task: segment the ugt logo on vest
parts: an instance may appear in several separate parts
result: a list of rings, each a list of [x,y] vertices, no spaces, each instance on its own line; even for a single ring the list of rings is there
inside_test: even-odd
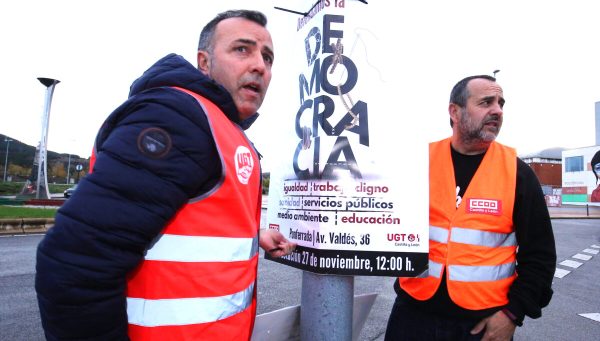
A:
[[[235,157],[235,161],[236,173],[239,181],[243,184],[248,184],[250,176],[251,176],[254,164],[253,158],[251,153],[249,149],[243,146],[238,146],[236,150]]]
[[[501,200],[485,199],[473,198],[469,198],[467,202],[467,208],[466,206],[467,213],[474,213],[496,215],[500,215],[502,210],[501,209]]]

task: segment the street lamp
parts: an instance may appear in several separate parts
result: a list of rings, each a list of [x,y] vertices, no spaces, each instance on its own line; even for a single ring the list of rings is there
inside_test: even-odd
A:
[[[44,113],[42,117],[42,135],[40,141],[40,146],[38,156],[37,183],[36,181],[36,199],[49,199],[51,198],[48,185],[47,176],[47,150],[48,136],[50,112],[52,98],[55,86],[61,81],[49,78],[37,78],[46,88],[46,99],[44,107]]]
[[[493,71],[493,77],[496,78],[496,74],[501,71],[497,69]]]
[[[68,159],[67,176],[67,184],[71,183],[69,182],[70,178],[70,168],[71,158],[71,154],[69,151]]]
[[[13,140],[6,137],[5,137],[4,141],[6,142],[6,151],[4,169],[4,173],[3,182],[6,182],[7,172],[8,157],[9,145],[12,140],[13,142]]]
[[[71,157],[72,155],[69,151],[68,158],[67,175],[66,183],[69,184],[70,184],[70,171]],[[72,146],[75,142],[75,139],[71,139],[71,144]]]

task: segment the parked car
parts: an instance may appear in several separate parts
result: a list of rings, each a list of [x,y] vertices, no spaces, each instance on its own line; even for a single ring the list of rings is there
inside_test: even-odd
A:
[[[75,186],[69,188],[64,191],[64,197],[67,198],[71,197],[72,193],[73,194],[77,187],[77,185],[73,185]]]

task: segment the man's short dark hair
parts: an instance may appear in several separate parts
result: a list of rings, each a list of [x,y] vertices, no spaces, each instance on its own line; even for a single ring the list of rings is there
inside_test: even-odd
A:
[[[462,107],[466,106],[466,103],[469,96],[470,95],[468,91],[467,86],[470,81],[474,79],[484,79],[495,82],[497,78],[487,75],[478,75],[474,76],[470,76],[463,79],[456,84],[453,88],[451,92],[450,98],[450,102],[458,105]]]
[[[450,102],[457,105],[462,108],[464,108],[470,95],[467,86],[470,81],[474,79],[484,79],[495,82],[497,78],[487,75],[477,75],[473,76],[470,76],[463,79],[458,82],[453,88],[450,95]],[[454,125],[451,118],[450,123],[451,127]]]
[[[198,50],[208,51],[210,52],[212,48],[212,41],[215,31],[215,29],[218,23],[226,19],[233,18],[243,18],[254,22],[264,27],[267,25],[267,19],[265,15],[259,11],[249,10],[229,10],[219,14],[204,26],[199,39]]]

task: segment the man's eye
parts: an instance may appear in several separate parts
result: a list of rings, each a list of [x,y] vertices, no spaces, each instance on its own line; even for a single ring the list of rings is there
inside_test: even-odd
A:
[[[239,52],[245,52],[247,51],[247,47],[245,46],[238,46],[240,47],[236,47],[235,50]]]
[[[264,53],[263,58],[265,61],[267,63],[271,65],[273,64],[273,57],[271,55],[265,54]]]

